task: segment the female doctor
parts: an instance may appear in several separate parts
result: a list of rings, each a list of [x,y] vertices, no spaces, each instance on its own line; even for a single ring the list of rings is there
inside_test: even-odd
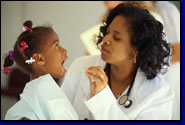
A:
[[[170,52],[170,47],[163,38],[163,27],[161,23],[156,20],[147,10],[140,7],[135,4],[130,4],[120,4],[110,12],[100,29],[100,33],[97,40],[97,45],[101,47],[101,56],[89,56],[78,58],[72,63],[71,68],[87,69],[83,72],[69,70],[66,75],[63,83],[61,87],[73,105],[78,114],[79,119],[100,120],[136,120],[171,119],[172,111],[172,104],[173,94],[168,83],[165,82],[160,75],[161,72],[165,71],[165,68],[168,64],[168,59]]]

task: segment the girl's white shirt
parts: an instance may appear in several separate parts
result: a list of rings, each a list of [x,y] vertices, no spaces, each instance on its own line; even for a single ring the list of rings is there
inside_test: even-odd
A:
[[[20,94],[20,100],[14,105],[9,109],[5,117],[5,120],[20,120],[24,118],[24,117],[28,118],[32,120],[77,120],[78,118],[76,112],[69,101],[66,96],[61,90],[60,88],[54,80],[49,74],[47,74],[39,77],[27,83],[24,89],[22,94]]]
[[[122,105],[119,105],[117,100],[114,96],[111,90],[108,85],[100,92],[96,95],[92,97],[91,96],[90,88],[90,84],[87,76],[82,72],[75,71],[69,70],[66,74],[63,83],[61,87],[71,102],[78,114],[79,119],[84,119],[107,120],[149,120],[147,119],[154,120],[152,119],[162,120],[171,119],[172,113],[172,106],[173,92],[170,88],[169,84],[164,81],[160,76],[156,76],[153,80],[147,80],[145,75],[139,70],[137,72],[134,84],[130,94],[129,99],[131,99],[133,103],[130,108],[126,108]],[[93,66],[100,66],[104,69],[106,63],[102,60],[100,56],[89,56],[81,57],[77,59],[72,63],[71,67],[84,69]],[[122,94],[126,94],[128,90],[128,87]]]

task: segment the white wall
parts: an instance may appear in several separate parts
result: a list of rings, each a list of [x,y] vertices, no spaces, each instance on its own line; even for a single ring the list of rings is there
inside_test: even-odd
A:
[[[103,2],[67,2],[51,2],[47,1],[49,2],[25,2],[25,13],[24,20],[31,19],[36,25],[38,24],[42,24],[47,22],[51,23],[54,29],[58,34],[60,38],[62,46],[68,50],[68,55],[69,57],[67,62],[66,65],[69,65],[74,58],[76,57],[83,56],[85,50],[84,46],[81,41],[79,35],[80,32],[84,31],[94,25],[99,21],[101,16],[104,12],[105,8],[103,4]]]
[[[19,22],[22,22],[22,15],[21,8],[22,10],[21,3],[22,2],[1,2],[1,69],[3,68],[4,60],[5,57],[9,50],[13,50],[14,42],[15,44],[16,39],[22,30],[22,24]],[[7,77],[8,76],[1,72],[1,87],[6,87],[6,83]]]
[[[1,2],[1,70],[3,67],[4,59],[9,50],[13,49],[16,40],[22,31],[24,21],[28,20],[28,19],[33,21],[33,27],[45,24],[50,23],[56,32],[60,36],[61,45],[68,50],[68,59],[65,64],[65,66],[69,66],[74,59],[81,56],[84,56],[85,48],[80,39],[79,34],[84,31],[90,28],[99,22],[101,17],[105,13],[106,9],[102,1],[92,2],[94,1],[87,1],[83,2],[77,1],[78,2],[72,1],[69,2],[65,1],[42,1],[44,2],[38,1],[27,1],[29,2],[23,1],[24,2],[16,1],[18,2],[10,1]],[[2,88],[6,87],[6,83],[8,76],[1,72],[1,86]],[[1,97],[1,107],[6,106],[7,100]],[[1,112],[1,119],[4,119],[5,111]],[[7,110],[10,107],[6,107]],[[14,103],[10,102],[12,104]]]

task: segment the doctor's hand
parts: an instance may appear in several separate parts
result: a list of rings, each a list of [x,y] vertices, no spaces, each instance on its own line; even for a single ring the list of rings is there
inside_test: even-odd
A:
[[[106,87],[108,83],[108,79],[103,69],[99,66],[91,66],[93,67],[89,67],[85,72],[87,75],[90,81],[90,88],[92,96],[96,95],[98,93]]]

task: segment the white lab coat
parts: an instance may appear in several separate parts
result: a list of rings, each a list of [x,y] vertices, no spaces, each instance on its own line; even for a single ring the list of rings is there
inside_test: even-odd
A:
[[[42,76],[27,83],[24,89],[22,94],[20,96],[20,100],[13,106],[9,109],[5,117],[5,120],[21,120],[25,117],[30,119],[33,120],[75,120],[79,119],[74,109],[69,101],[65,95],[61,90],[52,77],[48,74]]]
[[[173,92],[170,88],[168,83],[167,83],[159,76],[152,80],[147,80],[143,73],[138,70],[133,87],[131,91],[129,99],[131,99],[133,103],[130,108],[126,108],[122,105],[119,105],[111,90],[108,85],[99,93],[93,97],[91,97],[90,90],[90,84],[88,78],[83,71],[81,72],[69,70],[66,74],[63,83],[61,87],[71,102],[78,114],[79,119],[83,119],[88,118],[86,119],[105,120],[138,120],[159,119],[157,120],[163,119],[163,120],[167,119],[171,119],[172,111],[172,106]],[[106,63],[102,60],[100,56],[87,56],[76,59],[72,64],[71,67],[78,68],[83,68],[81,69],[87,68],[91,66],[100,66],[104,68]],[[126,95],[128,88],[122,93]]]
[[[166,1],[156,1],[155,4],[154,3],[156,9],[161,16],[162,18],[165,31],[165,33],[168,39],[169,43],[173,43],[178,42],[180,43],[180,15],[179,11],[175,5],[170,2]],[[180,120],[180,62],[175,62],[177,63],[172,63],[168,69],[167,73],[164,75],[164,79],[169,83],[174,92],[173,108],[173,112],[172,119],[175,120]]]

